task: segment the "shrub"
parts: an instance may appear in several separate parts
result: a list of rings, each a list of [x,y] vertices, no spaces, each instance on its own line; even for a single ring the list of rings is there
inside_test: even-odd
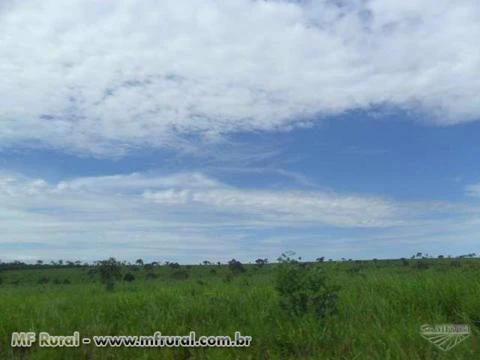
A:
[[[243,273],[247,270],[245,268],[241,262],[234,259],[233,259],[228,262],[228,266],[232,273],[236,275],[242,273]]]
[[[68,279],[64,279],[63,282],[63,284],[67,285],[71,284],[71,281]]]
[[[126,273],[123,278],[123,281],[131,282],[135,280],[135,276],[131,273]]]
[[[450,262],[450,266],[453,267],[461,267],[461,263],[460,260],[453,260]]]
[[[114,282],[121,279],[121,270],[120,263],[114,258],[110,258],[107,260],[100,261],[99,266],[100,277],[101,281],[105,286],[106,290],[111,291],[114,289]]]
[[[357,266],[358,267],[353,267],[349,268],[346,270],[347,274],[351,275],[352,276],[359,275],[364,276],[366,275],[362,273],[362,268]]]
[[[327,285],[327,280],[322,267],[309,265],[290,258],[283,253],[280,259],[279,257],[280,264],[277,271],[276,288],[280,296],[280,306],[289,313],[299,316],[311,312],[322,318],[336,311],[336,307],[338,288]]]
[[[174,279],[179,280],[184,280],[188,279],[189,275],[189,273],[187,271],[183,270],[179,270],[172,273],[171,277]]]
[[[158,275],[152,272],[150,272],[146,274],[145,278],[149,280],[152,280],[157,278],[158,276]]]
[[[426,261],[420,260],[418,260],[415,265],[415,268],[418,270],[425,270],[429,269],[430,265]]]
[[[50,279],[49,278],[44,276],[45,277],[40,277],[37,281],[38,284],[45,284],[49,283]]]

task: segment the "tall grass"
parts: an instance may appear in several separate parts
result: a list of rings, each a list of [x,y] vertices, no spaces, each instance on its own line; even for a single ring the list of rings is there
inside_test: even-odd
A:
[[[227,277],[230,272],[226,266],[194,266],[187,270],[190,275],[185,281],[172,278],[172,269],[157,266],[153,271],[159,276],[148,281],[145,275],[153,270],[140,270],[135,272],[136,281],[118,283],[113,292],[106,292],[97,279],[91,279],[87,268],[5,271],[0,275],[4,281],[0,288],[0,359],[283,359],[479,359],[478,339],[480,324],[480,260],[462,260],[461,266],[451,266],[449,261],[433,260],[428,268],[418,268],[412,260],[407,267],[398,261],[327,263],[314,265],[323,267],[331,283],[341,287],[338,297],[338,313],[321,319],[312,313],[296,316],[283,310],[274,284],[276,265],[267,265],[260,269],[246,265],[247,272]],[[155,348],[96,348],[91,345],[75,349],[55,348],[12,349],[9,345],[11,333],[15,331],[46,331],[54,335],[68,335],[78,330],[82,336],[105,335],[151,335],[157,330],[166,335],[184,335],[193,330],[199,335],[231,335],[237,330],[254,338],[251,348],[181,349]],[[456,323],[471,325],[473,336],[445,354],[420,336],[419,327],[425,323],[433,324]],[[71,280],[71,285],[53,284],[55,278]],[[36,284],[39,277],[46,277],[53,280],[46,284]]]

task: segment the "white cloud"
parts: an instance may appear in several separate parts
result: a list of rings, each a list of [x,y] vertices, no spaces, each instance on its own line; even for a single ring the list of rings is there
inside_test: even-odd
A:
[[[302,222],[309,224],[336,226],[366,226],[375,227],[392,225],[397,222],[395,215],[399,209],[393,204],[382,199],[354,196],[342,196],[317,192],[295,191],[277,191],[230,189],[218,188],[220,189],[170,189],[161,191],[144,193],[144,198],[159,204],[188,205],[206,210],[221,211],[237,216],[241,214],[252,216],[258,221],[262,219],[278,226],[282,224],[294,224],[300,227]]]
[[[465,188],[467,195],[476,197],[480,197],[480,183],[475,184],[467,185]]]
[[[478,46],[480,7],[477,0],[429,0],[407,1],[380,0],[343,2],[325,1],[217,1],[213,0],[135,1],[35,0],[11,1],[0,5],[0,142],[5,146],[46,146],[105,156],[118,155],[139,147],[181,146],[178,138],[195,132],[214,139],[222,134],[237,131],[286,129],[303,125],[312,114],[328,115],[356,108],[367,108],[375,104],[385,104],[424,111],[437,124],[450,124],[478,119],[480,114],[480,50]]]
[[[452,238],[455,233],[473,233],[463,227],[478,229],[478,209],[456,204],[428,202],[400,202],[379,197],[339,194],[317,190],[243,189],[226,184],[200,173],[193,172],[165,175],[137,174],[79,178],[52,183],[42,179],[33,179],[14,173],[0,173],[0,241],[3,257],[34,256],[51,259],[61,257],[91,259],[112,255],[125,258],[158,256],[195,261],[204,258],[227,259],[230,254],[250,258],[298,248],[302,250],[331,241],[338,236],[327,233],[332,229],[356,232],[348,236],[356,245],[372,242],[375,247],[391,238],[418,244],[424,239],[441,242],[445,236]],[[284,238],[276,247],[267,242],[280,236]],[[382,236],[371,236],[366,231],[381,231]],[[330,248],[341,247],[345,235],[338,238],[340,243]],[[310,239],[307,245],[302,243],[301,238]]]

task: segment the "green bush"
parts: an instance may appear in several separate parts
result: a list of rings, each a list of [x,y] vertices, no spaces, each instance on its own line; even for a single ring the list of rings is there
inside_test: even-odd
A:
[[[242,263],[241,262],[236,260],[237,259],[233,259],[228,262],[228,266],[232,273],[232,274],[237,275],[245,272],[246,270]]]
[[[178,270],[174,272],[173,272],[171,276],[173,279],[180,280],[185,280],[189,278],[189,274],[187,271],[183,270]]]
[[[283,309],[289,313],[298,316],[308,313],[314,313],[321,318],[336,312],[336,306],[338,294],[338,287],[327,285],[327,279],[323,270],[320,266],[306,263],[301,263],[283,254],[279,259],[280,263],[278,268],[276,282],[276,289],[280,296],[280,304]]]
[[[131,282],[135,280],[135,276],[131,273],[126,273],[124,276],[123,281]]]
[[[114,289],[114,285],[115,281],[121,280],[121,264],[114,258],[109,258],[108,260],[104,260],[99,263],[99,270],[101,282],[105,285],[106,290],[111,291]]]
[[[37,281],[38,284],[46,284],[50,282],[50,279],[48,277],[44,276],[42,277],[40,277]]]
[[[157,278],[159,276],[153,272],[148,272],[145,276],[146,279],[149,280],[153,280]]]

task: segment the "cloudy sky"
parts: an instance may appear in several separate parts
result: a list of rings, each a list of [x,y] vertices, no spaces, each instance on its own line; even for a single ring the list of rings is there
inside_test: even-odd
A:
[[[93,260],[113,256],[130,261],[142,256],[146,260],[190,262],[227,260],[233,257],[246,261],[261,257],[275,258],[283,251],[291,250],[306,258],[368,258],[407,257],[418,251],[434,255],[479,252],[480,215],[480,3],[476,0],[296,0],[142,0],[5,0],[0,2],[0,260],[68,259]]]

